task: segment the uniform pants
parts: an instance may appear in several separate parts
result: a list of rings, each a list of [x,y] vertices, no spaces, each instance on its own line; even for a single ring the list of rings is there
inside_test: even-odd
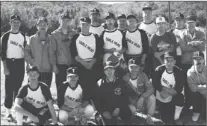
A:
[[[6,108],[10,109],[12,106],[14,100],[22,84],[24,78],[25,70],[25,66],[24,59],[6,59],[6,64],[8,69],[10,73],[10,74],[5,76],[5,99],[4,104]]]

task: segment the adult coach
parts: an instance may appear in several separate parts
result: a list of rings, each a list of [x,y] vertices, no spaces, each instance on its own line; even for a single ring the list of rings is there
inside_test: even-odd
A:
[[[96,8],[94,8],[90,10],[90,15],[91,23],[90,30],[89,31],[94,34],[96,34],[100,37],[104,30],[104,27],[101,25],[100,20],[100,13],[98,9]]]
[[[22,84],[22,82],[24,78],[25,69],[24,56],[24,50],[26,43],[25,35],[21,32],[19,30],[21,24],[21,20],[19,15],[18,15],[15,14],[10,17],[10,23],[11,27],[10,31],[7,32],[2,35],[1,40],[1,47],[2,59],[5,77],[5,99],[4,104],[6,108],[6,117],[11,118],[12,118],[11,111],[12,106],[14,98],[17,95],[18,91]]]
[[[52,76],[52,72],[53,68],[52,63],[50,57],[52,56],[51,51],[51,38],[49,34],[47,33],[48,27],[48,20],[44,17],[40,17],[37,22],[37,28],[38,30],[36,34],[30,37],[30,41],[27,44],[25,48],[25,60],[29,65],[37,67],[40,73],[39,80],[45,83],[50,87],[51,86]]]
[[[73,61],[70,50],[70,45],[72,40],[72,36],[76,33],[70,29],[69,26],[70,20],[70,16],[68,12],[67,11],[62,14],[61,15],[59,21],[60,25],[58,29],[51,33],[52,52],[51,61],[53,65],[53,70],[56,74],[56,85],[57,89],[59,88],[59,87],[66,79],[66,71],[71,65]],[[57,91],[57,97],[59,97],[59,92]]]

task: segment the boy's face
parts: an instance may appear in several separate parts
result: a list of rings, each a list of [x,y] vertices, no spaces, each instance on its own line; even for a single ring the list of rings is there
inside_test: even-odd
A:
[[[96,21],[97,23],[98,19],[99,21],[100,15],[99,13],[92,13],[91,15],[90,13],[90,18],[92,21]]]
[[[130,73],[138,73],[140,69],[140,66],[136,65],[133,65],[129,66],[129,69]]]
[[[47,31],[48,27],[48,23],[43,21],[41,21],[38,25],[37,23],[37,27],[38,31]]]
[[[22,23],[18,20],[14,20],[10,21],[10,24],[13,29],[19,29],[21,24]]]
[[[127,22],[126,24],[126,19],[125,18],[121,18],[117,20],[118,27],[121,28],[126,28]]]
[[[77,84],[79,77],[78,75],[72,74],[74,75],[68,74],[67,77],[67,82],[73,87],[75,87]]]
[[[127,25],[130,26],[136,26],[137,21],[135,20],[137,19],[131,18],[130,17],[127,21]]]
[[[107,77],[113,77],[115,73],[115,68],[109,67],[105,69],[104,72],[106,76]]]
[[[36,71],[30,71],[28,74],[28,79],[30,82],[34,81],[38,81],[39,73]]]
[[[64,19],[60,19],[60,23],[61,23],[63,27],[68,27],[70,23],[70,19],[66,18],[62,18]]]
[[[166,58],[165,57],[164,62],[166,66],[166,68],[172,68],[175,64],[176,62],[173,57],[168,57],[170,58]]]
[[[198,72],[203,72],[205,65],[205,60],[203,59],[195,59],[194,62],[195,67]]]

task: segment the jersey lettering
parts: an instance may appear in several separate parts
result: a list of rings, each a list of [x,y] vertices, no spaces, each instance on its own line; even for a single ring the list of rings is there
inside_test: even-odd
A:
[[[140,48],[140,45],[139,44],[132,41],[131,39],[127,38],[126,37],[127,42],[133,45],[138,48]]]
[[[88,45],[82,41],[79,40],[79,43],[86,48],[91,52],[93,53],[94,51],[94,49],[93,49]]]
[[[107,41],[115,45],[120,48],[121,45],[117,42],[107,37],[106,36],[106,41]]]

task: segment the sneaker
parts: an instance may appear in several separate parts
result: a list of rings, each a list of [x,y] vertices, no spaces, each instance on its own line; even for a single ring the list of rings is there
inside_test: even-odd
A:
[[[146,121],[147,124],[151,125],[155,124],[154,123],[151,116],[147,116]]]
[[[198,121],[200,114],[201,113],[193,113],[192,120],[194,121]]]

